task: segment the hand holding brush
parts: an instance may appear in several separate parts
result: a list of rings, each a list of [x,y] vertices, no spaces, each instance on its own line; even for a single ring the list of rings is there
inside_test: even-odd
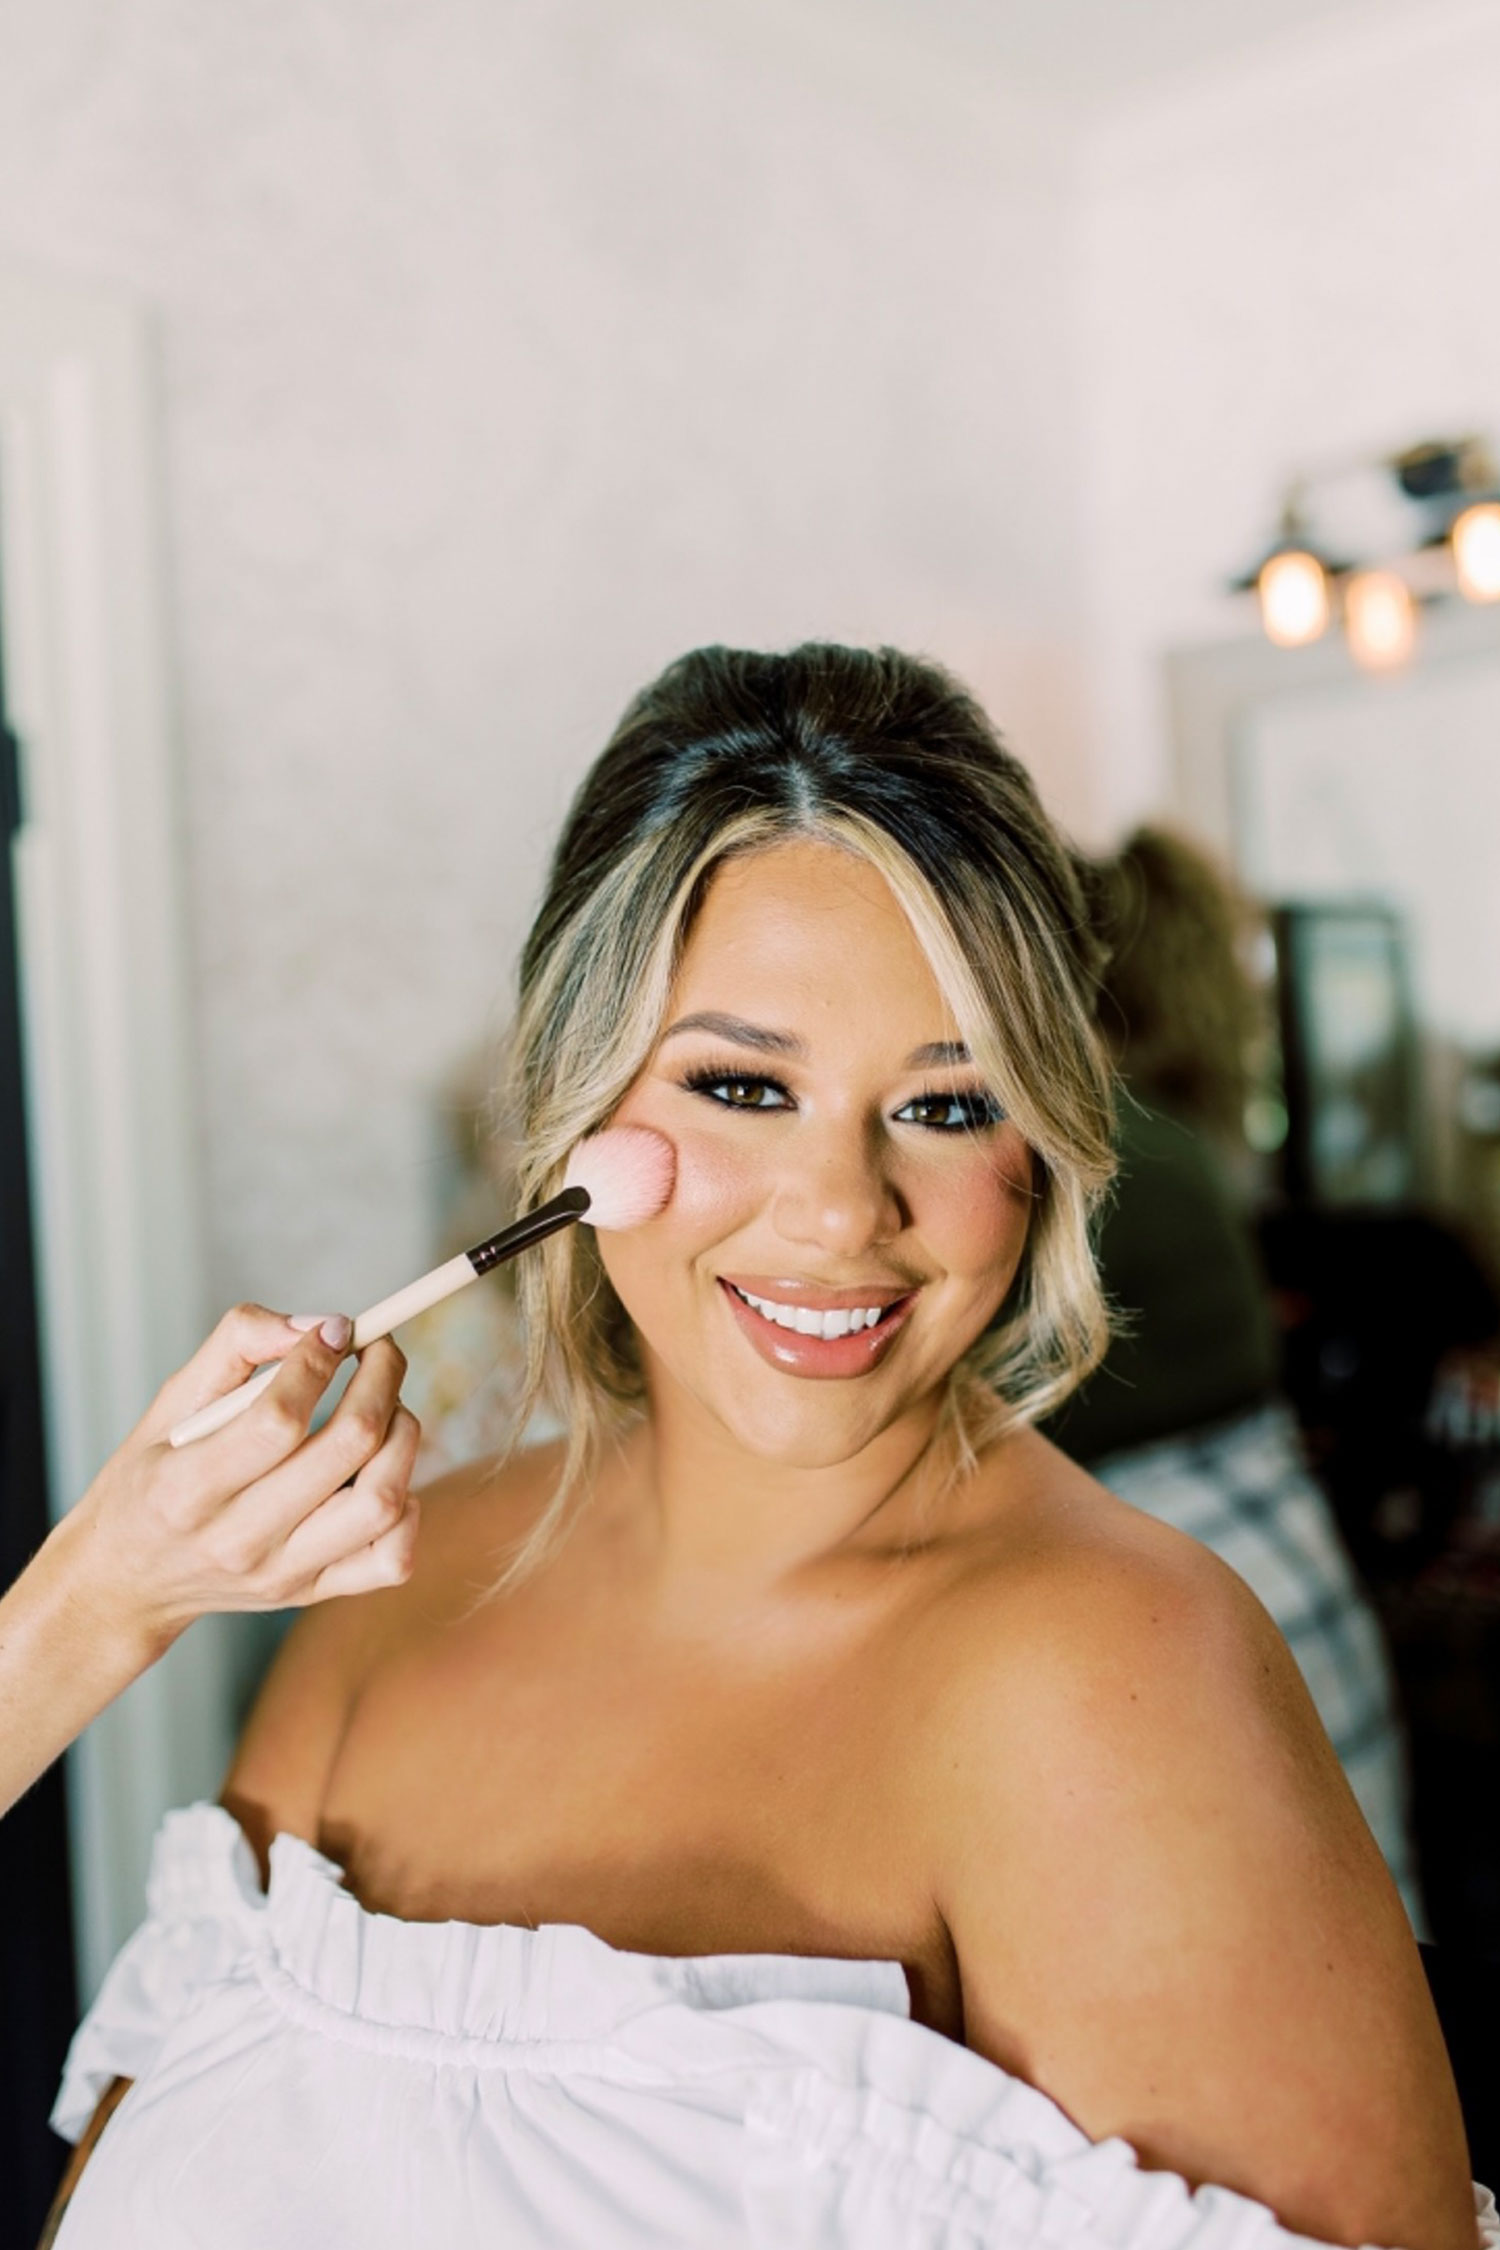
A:
[[[676,1157],[668,1140],[643,1126],[612,1127],[581,1142],[572,1153],[561,1192],[494,1236],[450,1260],[360,1314],[354,1323],[351,1348],[355,1353],[498,1266],[564,1228],[582,1222],[607,1230],[624,1230],[653,1218],[671,1197]],[[276,1363],[264,1367],[243,1384],[176,1424],[169,1441],[178,1448],[219,1430],[254,1403],[276,1378]]]

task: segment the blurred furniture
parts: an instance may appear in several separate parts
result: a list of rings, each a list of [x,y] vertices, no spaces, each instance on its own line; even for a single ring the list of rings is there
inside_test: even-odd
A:
[[[1453,1229],[1420,1212],[1288,1205],[1265,1215],[1260,1236],[1283,1327],[1284,1381],[1348,1547],[1377,1607],[1391,1650],[1407,1729],[1412,1785],[1411,1823],[1428,1920],[1439,1946],[1500,1973],[1500,1513],[1500,1357],[1490,1342],[1500,1324],[1500,1301],[1485,1270]]]
[[[1500,603],[1453,606],[1426,619],[1418,660],[1394,676],[1371,678],[1334,635],[1300,649],[1277,649],[1258,636],[1175,652],[1166,662],[1175,760],[1169,813],[1226,855],[1245,887],[1262,899],[1323,908],[1380,901],[1398,915],[1409,939],[1410,1000],[1420,1041],[1425,1116],[1412,1197],[1463,1220],[1491,1264],[1500,1269],[1500,1090],[1489,1094],[1474,1062],[1500,1057],[1500,882],[1496,878],[1500,768],[1493,749],[1500,722]],[[1477,1134],[1491,1155],[1481,1164],[1469,1144]]]
[[[1432,1411],[1440,1370],[1458,1347],[1482,1345],[1500,1329],[1500,1300],[1485,1270],[1455,1229],[1423,1212],[1399,1207],[1326,1209],[1313,1204],[1283,1203],[1261,1215],[1260,1246],[1282,1333],[1282,1379],[1352,1555],[1371,1585],[1409,1579],[1442,1547],[1462,1507],[1471,1468],[1434,1422]]]
[[[1430,1927],[1445,1952],[1500,1965],[1500,1830],[1493,1813],[1500,1776],[1500,1527],[1488,1523],[1490,1495],[1500,1502],[1500,1297],[1482,1258],[1458,1227],[1413,1203],[1421,1140],[1420,1093],[1398,920],[1376,908],[1351,904],[1283,912],[1276,920],[1287,1121],[1280,1200],[1262,1215],[1259,1240],[1282,1331],[1282,1379],[1349,1551],[1373,1596],[1392,1651],[1407,1728],[1412,1780],[1412,1827]]]
[[[1323,1206],[1401,1206],[1415,1198],[1420,1177],[1420,1064],[1405,930],[1397,911],[1381,900],[1332,899],[1277,906],[1272,914],[1278,1025],[1287,1132],[1279,1154],[1282,1193],[1290,1202]]]

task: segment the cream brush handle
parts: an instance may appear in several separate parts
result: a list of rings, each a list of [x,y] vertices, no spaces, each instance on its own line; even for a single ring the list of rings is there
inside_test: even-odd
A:
[[[470,1251],[458,1255],[361,1313],[355,1320],[350,1348],[356,1353],[405,1322],[448,1297],[524,1249],[584,1217],[590,1206],[589,1193],[575,1186]],[[274,1380],[279,1364],[274,1362],[261,1369],[238,1388],[218,1398],[177,1424],[169,1434],[169,1444],[179,1448],[223,1428],[256,1401]]]
[[[469,1252],[460,1254],[372,1306],[355,1319],[350,1348],[355,1354],[478,1278],[478,1271]]]

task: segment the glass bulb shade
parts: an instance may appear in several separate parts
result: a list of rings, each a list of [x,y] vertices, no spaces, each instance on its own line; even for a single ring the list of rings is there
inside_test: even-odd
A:
[[[1450,538],[1460,589],[1467,599],[1476,602],[1500,601],[1500,502],[1485,502],[1467,508],[1452,524]]]
[[[1410,659],[1415,645],[1417,618],[1415,601],[1406,580],[1391,570],[1369,570],[1351,575],[1344,590],[1344,618],[1351,654],[1364,667],[1377,670],[1398,668]]]
[[[1268,638],[1278,646],[1295,647],[1317,640],[1326,628],[1330,613],[1328,578],[1323,566],[1312,553],[1290,548],[1271,556],[1262,568],[1256,581],[1263,626]]]

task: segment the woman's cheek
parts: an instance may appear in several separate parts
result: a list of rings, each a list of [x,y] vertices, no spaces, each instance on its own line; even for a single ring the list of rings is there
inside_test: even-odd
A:
[[[918,1228],[949,1273],[979,1278],[999,1273],[1007,1285],[1026,1241],[1033,1203],[1031,1153],[1018,1135],[1007,1134],[999,1149],[973,1148],[927,1183],[917,1218]]]
[[[600,1256],[615,1289],[643,1330],[649,1327],[652,1304],[669,1302],[685,1285],[691,1286],[694,1261],[708,1257],[754,1216],[761,1202],[758,1166],[752,1150],[730,1145],[727,1136],[679,1126],[671,1134],[677,1159],[672,1196],[662,1214],[638,1230],[599,1237]]]
[[[743,1127],[735,1134],[693,1128],[673,1134],[677,1163],[673,1195],[665,1216],[686,1255],[709,1250],[749,1222],[765,1200],[762,1160]]]

